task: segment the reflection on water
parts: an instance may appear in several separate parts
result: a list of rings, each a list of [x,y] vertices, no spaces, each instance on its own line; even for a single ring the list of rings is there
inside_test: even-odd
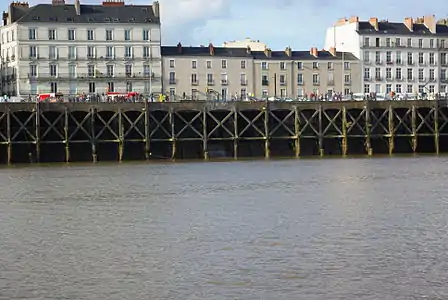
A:
[[[1,169],[0,178],[0,299],[430,299],[448,299],[448,293],[447,186],[447,158],[417,158],[257,161],[208,163],[79,165]]]

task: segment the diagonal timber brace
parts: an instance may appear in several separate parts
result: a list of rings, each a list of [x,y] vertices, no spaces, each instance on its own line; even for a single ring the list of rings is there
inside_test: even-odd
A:
[[[212,129],[209,133],[208,131],[207,137],[210,139],[214,132],[215,132],[220,128],[221,128],[225,131],[232,137],[234,136],[234,133],[230,130],[229,130],[225,124],[227,121],[231,119],[234,114],[235,113],[231,111],[230,110],[222,120],[218,120],[213,114],[213,112],[207,112],[207,116],[209,116],[216,124]]]
[[[120,114],[119,112],[115,112],[106,122],[103,117],[97,111],[96,116],[101,123],[102,127],[102,129],[95,135],[95,139],[98,140],[103,134],[106,130],[113,135],[116,139],[116,140],[120,140],[119,134],[112,129],[111,125],[114,120],[117,120],[117,116],[118,118]]]
[[[169,121],[171,122],[170,118],[170,114],[168,113],[165,114],[161,121],[160,121],[154,116],[149,111],[150,121],[148,122],[153,122],[156,124],[155,128],[151,131],[149,136],[150,138],[157,133],[159,129],[166,135],[169,140],[172,136],[171,132],[169,131],[163,126],[164,122]]]
[[[29,117],[24,121],[26,122],[21,122],[19,118],[13,113],[10,113],[13,118],[19,125],[19,130],[15,133],[11,139],[11,141],[13,141],[23,132],[24,132],[34,141],[38,140],[37,139],[36,136],[31,133],[26,126],[33,121],[36,117],[36,112],[32,112]]]
[[[56,119],[53,122],[49,121],[47,117],[43,114],[40,115],[42,120],[44,120],[47,125],[49,126],[45,131],[40,138],[42,141],[50,132],[54,132],[60,137],[61,141],[64,141],[65,139],[64,135],[60,132],[57,128],[58,123],[61,122],[61,121],[65,115],[65,112],[61,113],[60,113]]]
[[[200,111],[196,113],[196,115],[189,121],[188,121],[178,113],[176,112],[174,112],[174,116],[175,116],[179,119],[184,123],[184,125],[180,131],[176,133],[175,132],[175,137],[178,138],[179,138],[182,133],[188,129],[192,129],[197,135],[198,137],[203,138],[203,134],[196,129],[193,125],[194,121],[195,121],[201,117],[204,114]]]
[[[76,119],[72,114],[68,114],[70,115],[70,119],[74,122],[76,126],[75,130],[71,133],[68,140],[71,141],[76,134],[77,133],[80,131],[82,131],[86,136],[89,141],[90,139],[91,141],[92,137],[91,133],[84,128],[84,126],[91,117],[93,117],[91,111],[89,111],[84,117],[81,121],[81,122]]]
[[[239,136],[242,136],[248,129],[252,128],[256,130],[262,137],[266,137],[266,136],[265,132],[256,126],[255,123],[258,120],[263,116],[265,115],[265,111],[261,111],[251,120],[243,113],[242,112],[238,112],[238,115],[242,117],[247,123],[247,125],[239,132]]]
[[[290,120],[291,118],[295,116],[295,110],[291,110],[286,116],[281,119],[273,112],[271,110],[270,114],[270,118],[271,116],[277,123],[276,127],[275,127],[270,131],[269,135],[272,137],[274,133],[278,131],[280,128],[284,128],[290,135],[292,137],[294,137],[296,135],[294,131],[286,125],[286,122]]]
[[[132,131],[133,130],[138,133],[141,138],[142,136],[142,139],[145,139],[145,134],[141,132],[141,131],[138,127],[139,122],[145,117],[145,111],[141,111],[143,112],[140,112],[137,118],[133,121],[128,117],[126,113],[123,113],[121,114],[122,118],[128,122],[130,126],[124,134],[123,137],[126,138]]]

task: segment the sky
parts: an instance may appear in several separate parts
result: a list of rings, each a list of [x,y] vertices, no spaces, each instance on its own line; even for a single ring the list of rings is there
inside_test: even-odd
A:
[[[419,1],[415,0],[377,0],[373,1],[365,0],[359,1],[335,0],[169,0],[159,0],[162,18],[162,41],[164,45],[175,45],[179,42],[186,46],[193,46],[213,44],[220,47],[224,41],[240,40],[247,37],[266,43],[272,50],[282,50],[289,46],[294,50],[304,50],[313,47],[322,48],[325,42],[325,35],[326,29],[334,24],[340,18],[353,16],[359,16],[361,20],[367,20],[371,17],[393,21],[401,21],[406,17],[419,17],[430,14],[436,14],[436,18],[448,18],[448,10],[445,0]],[[151,4],[153,1],[131,0],[125,0],[127,4]],[[82,4],[99,4],[101,0],[80,0]],[[28,0],[30,4],[45,3],[51,3],[51,0]],[[7,10],[7,0],[0,0],[0,8]],[[75,0],[66,0],[66,4],[72,4]]]

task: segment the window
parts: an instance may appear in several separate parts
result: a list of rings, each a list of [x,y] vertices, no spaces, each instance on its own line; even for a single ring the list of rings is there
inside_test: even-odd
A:
[[[191,62],[191,65],[192,69],[197,69],[197,60],[196,62],[195,60]]]
[[[446,80],[447,76],[446,77],[447,72],[446,74],[446,69],[442,69],[440,73],[440,79],[442,80]]]
[[[424,80],[424,69],[419,69],[418,72],[418,77],[420,81]]]
[[[378,51],[376,51],[375,54],[375,62],[379,64],[380,62],[381,64],[381,53]]]
[[[107,87],[108,92],[115,92],[114,86],[114,82],[108,82],[108,89]]]
[[[68,40],[73,41],[75,40],[75,30],[73,29],[68,29]]]
[[[407,55],[407,62],[409,65],[413,65],[413,54],[412,52],[408,52]]]
[[[76,65],[72,64],[71,63],[68,67],[69,74],[69,78],[76,78]]]
[[[297,96],[300,97],[304,96],[304,89],[301,87],[299,87],[297,91]]]
[[[423,48],[423,39],[419,39],[418,42],[418,46],[419,48]]]
[[[386,47],[391,47],[391,39],[390,38],[386,38]]]
[[[36,77],[37,75],[37,66],[35,65],[30,65],[29,73],[30,77]]]
[[[418,62],[419,64],[423,64],[424,62],[424,53],[421,53],[421,51],[418,55]]]
[[[222,67],[223,69],[227,68],[227,61],[226,60],[222,60],[221,63],[222,63]]]
[[[381,93],[381,84],[375,84],[375,93]]]
[[[57,93],[58,91],[57,83],[55,82],[51,82],[50,85],[50,92],[53,93]]]
[[[412,69],[408,69],[408,80],[413,80],[414,78],[414,71]]]
[[[89,29],[88,31],[87,29],[87,40],[92,41],[94,40],[94,30]]]
[[[435,91],[435,86],[433,85],[429,85],[429,91],[430,93],[434,93]]]
[[[375,68],[375,76],[376,80],[381,80],[381,69],[379,68]]]
[[[146,29],[144,30],[143,31],[143,40],[145,41],[149,41],[150,39],[150,30]]]
[[[370,68],[365,68],[364,71],[364,79],[370,79]]]
[[[299,70],[302,70],[303,68],[303,63],[301,62],[297,62],[297,66]]]
[[[133,54],[131,53],[133,53],[132,48],[131,46],[125,46],[125,58],[132,58]]]
[[[392,53],[391,51],[387,51],[386,54],[386,62],[387,64],[391,64],[392,60]]]
[[[148,46],[144,46],[143,49],[143,57],[145,58],[149,58],[151,56],[150,53],[150,47]]]
[[[89,82],[89,93],[96,93],[96,91],[95,82]]]
[[[407,93],[413,93],[413,85],[412,84],[408,84],[407,87]]]
[[[214,74],[209,74],[211,73],[207,74],[207,84],[214,84],[213,75]]]
[[[333,68],[333,62],[328,62],[327,68],[330,70],[334,69]]]
[[[319,67],[319,66],[318,62],[313,62],[312,65],[313,65],[313,69],[318,69]]]
[[[435,58],[434,53],[430,53],[429,56],[429,63],[432,65],[436,64],[435,63]]]
[[[396,78],[397,80],[401,80],[402,78],[402,72],[401,68],[397,68],[396,71]]]
[[[434,48],[434,39],[430,39],[429,41],[430,43],[430,47],[429,45],[430,48]]]
[[[380,42],[380,38],[376,38],[375,41],[375,45],[376,47],[380,47],[381,43]]]
[[[124,40],[126,41],[130,41],[131,39],[131,31],[130,29],[126,29],[124,32]]]
[[[429,80],[434,81],[435,79],[435,71],[434,69],[430,69],[429,72]]]
[[[395,43],[396,46],[399,47],[401,46],[401,39],[400,38],[396,38]]]
[[[125,66],[125,76],[128,77],[132,77],[132,65],[128,64],[126,65]]]
[[[90,58],[94,58],[95,56],[95,47],[93,46],[88,46],[87,49],[87,57]]]
[[[447,53],[441,53],[440,59],[441,61],[441,65],[446,66],[447,64]]]
[[[286,70],[286,66],[285,62],[280,62],[280,70]]]
[[[440,48],[443,48],[441,49],[445,48],[445,40],[440,40]]]
[[[407,40],[407,47],[412,47],[412,40],[413,39],[409,38]]]
[[[191,93],[192,100],[197,100],[198,98],[198,91],[197,89],[193,89],[192,88]]]
[[[364,53],[364,62],[369,62],[370,60],[370,52],[366,51]]]
[[[107,46],[106,49],[106,58],[110,59],[114,57],[114,50],[113,46]]]
[[[68,58],[71,59],[76,59],[76,47],[74,46],[69,46],[68,49]]]
[[[37,58],[38,54],[37,56],[37,46],[30,46],[29,49],[29,57],[32,58]]]
[[[241,85],[247,85],[247,80],[246,75],[247,74],[244,73],[240,74],[240,81]]]
[[[300,72],[297,76],[297,83],[299,84],[303,84],[303,74],[301,73]]]
[[[151,70],[150,65],[143,65],[143,73],[145,77],[149,77],[151,73]]]
[[[280,85],[285,85],[286,83],[286,76],[282,74],[282,75],[279,76],[279,79]]]
[[[112,41],[113,39],[113,30],[109,29],[106,29],[106,41]]]
[[[48,39],[51,40],[55,40],[56,38],[56,30],[54,29],[49,29],[48,32]]]
[[[344,68],[345,70],[349,70],[350,68],[350,62],[344,62]]]
[[[287,96],[286,89],[281,89],[280,92],[280,96],[281,98],[285,98]]]
[[[420,94],[424,93],[424,87],[426,86],[422,85],[419,85],[418,87],[418,91]]]
[[[245,99],[247,96],[247,90],[245,88],[241,88],[240,93],[241,99]]]
[[[351,80],[351,78],[350,74],[345,74],[344,77],[344,83],[346,84],[350,84]]]
[[[210,61],[206,61],[206,67],[207,69],[211,69],[212,67],[212,62]]]
[[[52,59],[56,59],[57,57],[56,52],[57,54],[56,46],[49,46],[49,58]]]
[[[93,65],[88,65],[87,68],[88,66],[87,70],[88,68],[88,77],[94,77],[95,75],[95,66]]]
[[[175,59],[174,61],[173,59],[169,61],[169,64],[170,68],[174,68],[175,66]]]
[[[402,93],[402,85],[400,84],[396,84],[395,87],[395,92],[398,93]]]
[[[176,94],[176,92],[175,88],[170,88],[169,95],[171,99],[174,99]]]
[[[350,90],[349,88],[345,88],[344,91],[344,95],[349,95],[351,91]]]
[[[191,74],[191,84],[196,85],[198,82],[198,78],[196,73],[192,73],[194,74]]]
[[[364,47],[369,47],[370,45],[370,39],[367,37],[364,38],[364,44],[363,42]]]
[[[364,87],[364,92],[365,94],[369,94],[370,92],[370,85],[369,84],[365,84]]]
[[[328,72],[328,77],[327,84],[329,85],[333,85],[334,83],[334,73],[332,72]]]
[[[398,64],[402,64],[402,55],[400,51],[397,51],[396,54],[396,63]]]
[[[241,69],[245,69],[246,67],[246,62],[247,61],[243,60],[241,62]]]
[[[319,80],[320,82],[319,78],[319,74],[313,74],[313,78],[312,76],[313,80],[313,84],[319,84]]]
[[[127,81],[126,84],[126,92],[132,92],[133,90],[132,82],[131,81]]]
[[[391,68],[386,68],[386,79],[391,79],[392,77],[392,73]]]
[[[114,77],[114,66],[112,65],[107,65],[106,67],[107,73],[107,77]]]
[[[171,84],[175,84],[176,80],[175,78],[176,78],[175,72],[170,72],[169,75],[169,83]]]
[[[386,84],[386,92],[387,94],[391,93],[392,89],[392,84]]]
[[[261,62],[261,66],[262,70],[267,70],[268,68],[268,66],[267,62]]]
[[[262,75],[262,85],[266,86],[267,85],[269,84],[268,76],[266,75]]]
[[[37,30],[34,28],[30,28],[29,31],[29,40],[36,40],[37,38]]]

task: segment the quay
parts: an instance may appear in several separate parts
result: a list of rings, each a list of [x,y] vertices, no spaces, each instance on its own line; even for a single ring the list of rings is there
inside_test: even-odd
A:
[[[165,159],[207,159],[219,157],[241,158],[246,157],[282,157],[367,155],[405,153],[438,153],[448,152],[448,106],[446,100],[415,100],[411,101],[353,101],[331,102],[220,102],[110,103],[0,103],[0,163],[5,164],[37,162],[83,162]]]

